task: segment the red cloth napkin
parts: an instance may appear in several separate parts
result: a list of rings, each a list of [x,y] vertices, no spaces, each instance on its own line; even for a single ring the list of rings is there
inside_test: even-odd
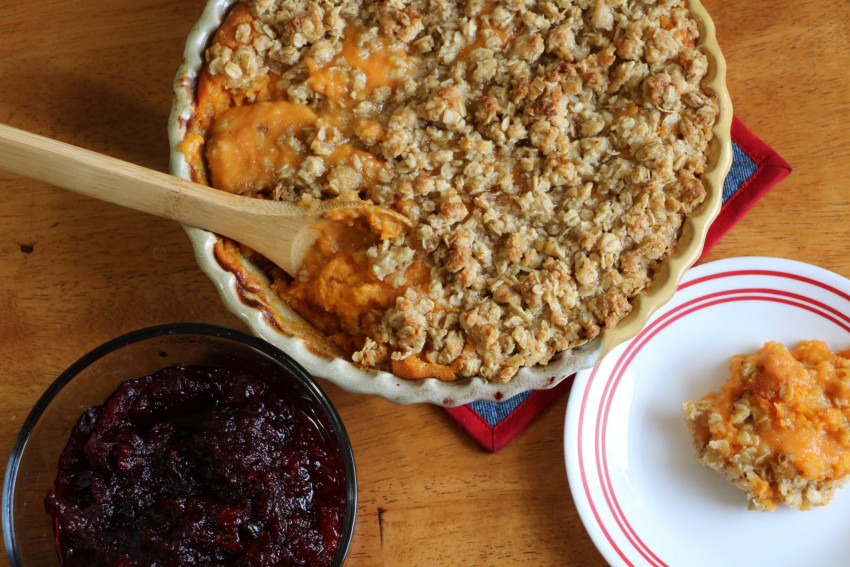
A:
[[[733,143],[733,164],[724,184],[723,193],[723,204],[718,217],[709,229],[704,247],[703,255],[709,251],[752,206],[761,197],[772,187],[791,172],[791,166],[766,144],[754,135],[737,117],[733,117],[731,132]],[[569,389],[573,380],[572,375],[551,389],[523,393],[501,402],[474,402],[470,404],[443,410],[487,452],[497,452],[526,427],[535,417]]]

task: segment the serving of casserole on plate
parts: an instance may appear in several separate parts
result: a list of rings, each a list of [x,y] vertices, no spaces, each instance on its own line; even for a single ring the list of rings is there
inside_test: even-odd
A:
[[[288,275],[246,247],[208,232],[187,226],[200,266],[216,284],[227,306],[260,336],[284,349],[314,374],[349,390],[376,394],[401,403],[424,401],[445,405],[505,398],[523,391],[550,387],[638,332],[654,309],[668,300],[685,270],[698,258],[708,227],[720,209],[722,184],[731,161],[731,106],[724,84],[725,65],[708,16],[697,2],[517,1],[360,3],[355,1],[212,0],[191,34],[175,85],[176,98],[170,125],[172,173],[249,197],[290,201],[308,206],[318,200],[367,200],[409,217],[413,228],[377,231],[354,221],[322,236],[297,274]]]

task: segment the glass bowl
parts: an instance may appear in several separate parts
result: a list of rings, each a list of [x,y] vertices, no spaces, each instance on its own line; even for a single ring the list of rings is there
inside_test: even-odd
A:
[[[268,380],[286,380],[296,399],[304,401],[301,408],[321,430],[332,449],[339,451],[344,470],[347,500],[339,546],[333,564],[342,565],[348,552],[354,527],[357,503],[357,485],[355,465],[350,441],[339,415],[326,394],[309,374],[289,356],[265,341],[235,330],[203,324],[173,324],[142,329],[112,340],[88,353],[72,365],[55,380],[37,402],[24,423],[13,448],[6,472],[2,500],[2,516],[5,545],[12,567],[59,566],[53,520],[44,509],[44,500],[56,477],[59,456],[81,414],[89,407],[102,404],[121,382],[151,374],[163,368],[180,364],[246,369],[263,374]]]

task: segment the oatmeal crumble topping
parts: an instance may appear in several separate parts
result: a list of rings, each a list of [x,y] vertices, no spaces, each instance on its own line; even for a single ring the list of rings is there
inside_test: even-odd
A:
[[[493,381],[509,381],[520,367],[545,363],[561,351],[585,343],[629,314],[631,298],[647,287],[660,263],[675,249],[683,221],[704,200],[707,147],[718,112],[718,101],[701,86],[708,67],[706,56],[695,47],[700,35],[682,0],[475,0],[457,3],[440,0],[315,0],[257,0],[236,4],[207,52],[207,67],[199,85],[198,112],[187,139],[197,149],[195,176],[224,190],[268,198],[307,202],[317,199],[364,199],[399,211],[416,223],[408,234],[373,243],[367,252],[369,277],[396,289],[393,302],[366,307],[354,317],[336,317],[324,331],[358,337],[349,347],[354,362],[415,378],[420,371],[446,380],[477,375]],[[431,274],[426,282],[412,283],[403,275],[415,266]],[[289,280],[278,274],[277,284],[284,299]]]

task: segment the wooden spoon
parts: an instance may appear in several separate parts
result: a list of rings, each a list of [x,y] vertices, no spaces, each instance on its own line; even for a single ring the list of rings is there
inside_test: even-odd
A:
[[[325,201],[309,208],[295,204],[239,196],[77,147],[0,124],[0,169],[49,183],[78,193],[208,230],[233,239],[254,249],[291,274],[296,273],[308,248],[320,234],[316,226],[333,209],[358,207],[371,214],[384,215],[409,227],[409,219],[391,210],[364,202]]]

